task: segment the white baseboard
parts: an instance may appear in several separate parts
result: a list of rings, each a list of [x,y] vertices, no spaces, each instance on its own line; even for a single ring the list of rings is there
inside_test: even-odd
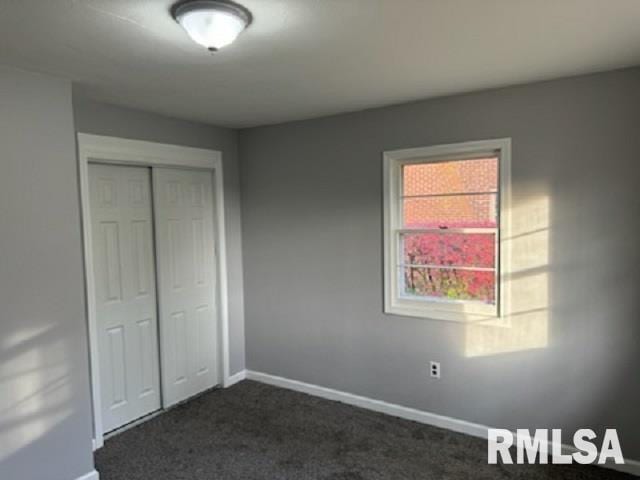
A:
[[[247,379],[297,391],[379,412],[406,419],[486,439],[488,435],[487,431],[489,427],[427,412],[345,392],[272,375],[248,370],[246,374]]]
[[[74,480],[99,480],[99,473],[95,470],[92,471]]]
[[[244,378],[304,393],[323,398],[336,401],[401,418],[477,437],[487,439],[489,427],[488,426],[457,419],[420,410],[386,402],[329,388],[256,371],[247,370],[242,372]],[[640,476],[640,462],[633,460],[625,460],[625,464],[607,464],[599,466]],[[562,445],[562,452],[568,454],[578,451],[572,446]],[[551,451],[551,444],[548,449]]]
[[[227,388],[232,386],[237,383],[238,383],[243,380],[245,380],[247,372],[246,370],[242,370],[226,378],[224,382],[224,388]]]

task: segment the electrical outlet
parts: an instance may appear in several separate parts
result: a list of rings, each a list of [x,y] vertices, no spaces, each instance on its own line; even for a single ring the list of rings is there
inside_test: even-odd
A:
[[[440,364],[439,362],[431,361],[430,364],[430,376],[433,378],[439,379],[441,376],[441,369]]]

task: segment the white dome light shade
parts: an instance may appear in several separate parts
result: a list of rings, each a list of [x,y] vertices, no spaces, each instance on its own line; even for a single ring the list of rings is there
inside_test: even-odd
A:
[[[250,23],[251,17],[248,11],[238,5],[216,0],[197,0],[182,4],[175,8],[174,15],[176,20],[186,31],[193,41],[211,50],[217,50],[233,42],[237,37]]]

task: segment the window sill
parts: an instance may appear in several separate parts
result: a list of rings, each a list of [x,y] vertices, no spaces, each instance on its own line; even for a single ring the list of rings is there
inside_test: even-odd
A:
[[[397,305],[385,306],[384,313],[391,315],[405,316],[430,320],[437,320],[461,323],[468,323],[492,321],[496,321],[500,323],[502,319],[498,315],[494,314],[477,313],[466,311],[454,311],[442,309],[437,309],[438,305],[431,304],[418,306],[401,304],[395,304]]]

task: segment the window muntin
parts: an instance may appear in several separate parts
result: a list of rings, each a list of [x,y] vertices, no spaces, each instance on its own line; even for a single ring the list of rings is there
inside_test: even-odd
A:
[[[477,316],[498,316],[501,296],[500,274],[501,200],[501,170],[505,151],[509,146],[508,140],[497,140],[386,153],[388,188],[386,201],[387,209],[385,311],[422,317],[464,320]]]

